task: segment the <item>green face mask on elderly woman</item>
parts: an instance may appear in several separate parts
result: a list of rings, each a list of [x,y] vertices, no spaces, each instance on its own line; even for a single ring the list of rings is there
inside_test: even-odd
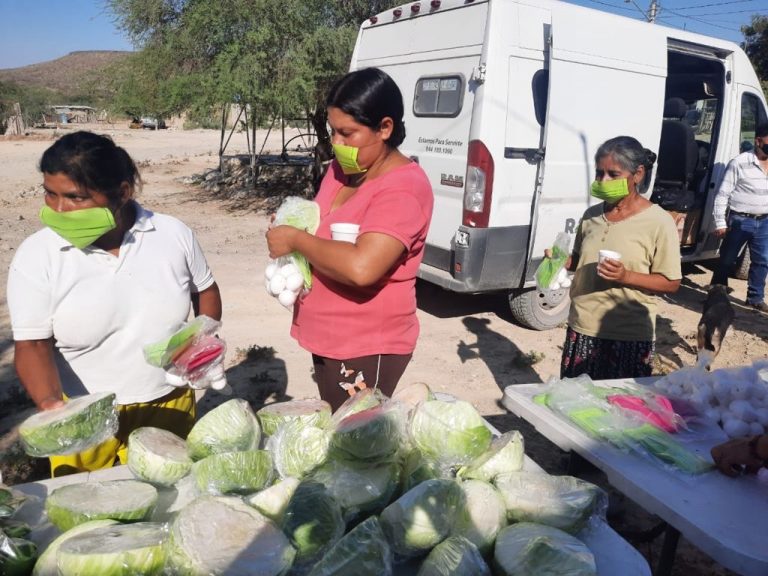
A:
[[[594,181],[591,186],[591,196],[612,204],[617,202],[623,198],[629,195],[629,190],[627,178],[601,181]]]

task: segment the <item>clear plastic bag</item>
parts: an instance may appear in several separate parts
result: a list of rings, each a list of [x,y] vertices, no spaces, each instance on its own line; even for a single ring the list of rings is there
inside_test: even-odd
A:
[[[272,225],[274,226],[287,225],[304,230],[310,234],[315,234],[320,222],[320,211],[318,203],[299,197],[291,196],[286,198],[276,212]],[[304,279],[304,287],[308,292],[311,288],[312,282],[310,265],[304,256],[295,251],[288,257],[289,261],[298,268]]]
[[[551,249],[551,256],[542,260],[536,272],[536,277],[537,289],[544,291],[570,287],[570,281],[564,267],[570,253],[571,235],[561,231],[557,236],[554,244]]]
[[[147,345],[143,348],[144,357],[149,364],[166,370],[166,383],[179,387],[187,386],[194,389],[212,388],[218,390],[228,390],[223,361],[226,351],[226,342],[213,334],[221,327],[221,323],[205,315],[200,315],[184,325],[169,337],[161,341]]]
[[[265,288],[268,294],[276,298],[284,307],[291,309],[296,300],[309,291],[311,284],[311,274],[305,276],[297,262],[296,255],[290,255],[271,260],[265,269]]]

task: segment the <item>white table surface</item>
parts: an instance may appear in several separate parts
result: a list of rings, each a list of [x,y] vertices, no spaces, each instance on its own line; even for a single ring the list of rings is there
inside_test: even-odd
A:
[[[603,521],[599,521],[576,535],[592,550],[595,557],[598,576],[651,576],[651,571],[647,562],[639,552]],[[39,545],[41,551],[59,534],[58,530],[46,521],[43,506],[45,498],[51,491],[61,486],[76,483],[134,478],[127,466],[117,466],[108,469],[18,485],[11,487],[34,497],[19,510],[19,517],[36,527],[29,538]],[[154,520],[164,521],[169,519],[166,509],[174,505],[175,491],[161,490]],[[419,565],[395,565],[395,575],[400,576],[415,576]],[[526,455],[524,470],[545,472]],[[499,432],[486,422],[493,433],[498,436]]]
[[[544,406],[534,403],[533,397],[546,391],[546,384],[522,384],[505,387],[503,403],[508,410],[532,424],[539,432],[563,450],[575,452],[603,471],[612,485],[649,512],[658,516],[675,528],[690,542],[726,568],[745,576],[768,576],[768,485],[760,484],[755,476],[728,477],[714,470],[697,476],[681,473],[638,455],[624,453],[611,445],[591,438],[579,428]],[[686,443],[688,447],[709,458],[709,448],[720,440],[707,431],[699,442]],[[647,384],[653,379],[596,381],[595,385]]]

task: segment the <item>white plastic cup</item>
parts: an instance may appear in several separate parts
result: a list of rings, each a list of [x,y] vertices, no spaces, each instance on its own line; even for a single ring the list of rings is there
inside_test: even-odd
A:
[[[359,232],[359,225],[352,223],[334,223],[330,225],[331,233],[333,240],[355,243],[357,237]]]
[[[615,251],[604,249],[600,249],[598,255],[598,263],[602,263],[606,258],[621,261],[621,254]]]

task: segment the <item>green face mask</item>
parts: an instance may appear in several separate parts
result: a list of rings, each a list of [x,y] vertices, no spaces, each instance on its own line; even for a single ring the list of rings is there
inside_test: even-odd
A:
[[[350,146],[334,144],[332,146],[337,160],[341,167],[345,175],[359,174],[368,171],[358,164],[357,159],[359,148]]]
[[[41,222],[77,248],[82,249],[90,245],[106,233],[116,228],[116,224],[112,212],[106,207],[96,207],[66,212],[58,212],[45,205],[40,211],[39,216]]]
[[[628,180],[625,178],[605,181],[594,181],[591,186],[591,195],[594,197],[609,203],[615,203],[629,195]]]

